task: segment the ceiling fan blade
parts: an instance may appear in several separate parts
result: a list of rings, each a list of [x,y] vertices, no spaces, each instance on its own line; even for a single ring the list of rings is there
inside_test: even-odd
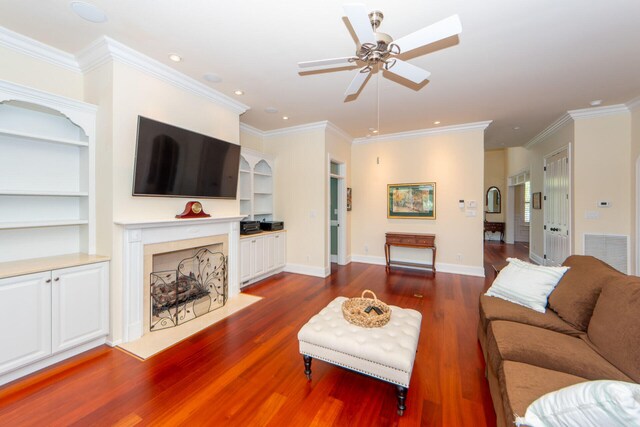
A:
[[[358,93],[361,88],[364,84],[367,79],[370,75],[370,71],[366,72],[358,71],[353,79],[350,84],[345,93],[345,97]]]
[[[420,84],[430,76],[430,72],[406,62],[395,58],[395,63],[385,70],[411,81],[417,84]]]
[[[324,67],[336,67],[355,66],[355,57],[341,57],[337,58],[333,58],[320,60],[300,62],[298,64],[299,68]]]
[[[367,10],[363,4],[344,4],[343,8],[360,43],[361,44],[370,43],[376,45],[377,43],[371,23],[369,19]]]
[[[421,29],[399,39],[394,41],[393,44],[397,45],[400,49],[400,53],[405,53],[420,47],[428,45],[435,42],[461,33],[462,29],[461,23],[458,15],[454,15],[436,23]]]

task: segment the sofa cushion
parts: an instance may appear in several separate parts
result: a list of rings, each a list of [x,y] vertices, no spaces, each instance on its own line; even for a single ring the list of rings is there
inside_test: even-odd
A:
[[[626,280],[608,284],[603,290],[595,307],[588,330],[588,337],[600,354],[635,381],[640,383],[640,277],[629,276]]]
[[[489,326],[487,337],[487,355],[494,371],[498,373],[500,363],[507,360],[521,362],[578,376],[591,380],[606,379],[630,381],[628,377],[600,355],[582,339],[541,328],[513,322],[503,321],[492,321]]]
[[[549,267],[541,266],[525,262],[516,258],[507,258],[508,265],[502,269],[492,284],[490,288],[486,291],[486,295],[500,298],[524,306],[541,313],[545,313],[549,295],[556,286],[569,267]]]
[[[605,380],[596,380],[572,385],[544,395],[535,401],[528,407],[524,418],[517,420],[516,426],[568,426],[572,425],[581,426],[613,426],[623,427],[640,426],[640,385],[635,383]]]
[[[484,295],[481,295],[479,304],[480,310],[480,321],[485,331],[486,331],[489,322],[495,320],[506,320],[531,325],[574,336],[584,335],[585,333],[574,328],[561,319],[554,311],[548,310],[543,314],[517,304],[501,299]]]
[[[523,416],[529,406],[540,397],[546,394],[562,388],[587,381],[587,379],[572,375],[520,362],[505,361],[498,374],[501,392],[506,418],[511,426],[516,416]]]
[[[602,288],[607,283],[627,277],[607,264],[591,256],[572,255],[566,259],[563,265],[571,267],[565,274],[549,297],[549,307],[555,311],[562,319],[581,331],[586,331],[595,305]]]

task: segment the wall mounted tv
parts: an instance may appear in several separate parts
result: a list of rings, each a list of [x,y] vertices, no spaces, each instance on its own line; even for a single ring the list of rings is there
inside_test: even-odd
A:
[[[133,196],[193,197],[206,198],[236,198],[240,156],[240,146],[214,138],[139,116],[134,175]]]

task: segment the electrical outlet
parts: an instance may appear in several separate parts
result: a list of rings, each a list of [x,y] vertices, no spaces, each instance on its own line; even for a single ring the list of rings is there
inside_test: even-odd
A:
[[[456,260],[458,261],[462,261],[463,257],[463,255],[459,253],[456,256]]]
[[[369,249],[368,245],[364,245],[364,250],[365,254],[368,254]]]

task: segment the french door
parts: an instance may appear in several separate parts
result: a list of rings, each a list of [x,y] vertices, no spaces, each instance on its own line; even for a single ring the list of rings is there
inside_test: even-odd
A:
[[[571,251],[570,218],[571,212],[570,181],[571,177],[569,152],[570,146],[544,158],[544,233],[545,265],[558,266],[569,256]]]

